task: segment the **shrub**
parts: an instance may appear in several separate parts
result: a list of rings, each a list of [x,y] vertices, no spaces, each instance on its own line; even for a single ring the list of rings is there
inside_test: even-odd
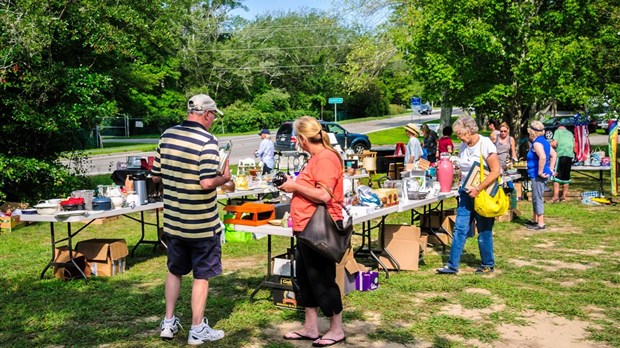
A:
[[[34,158],[14,157],[6,157],[0,154],[0,201],[28,202],[32,205],[41,200],[60,197],[67,197],[74,190],[84,188],[88,183],[88,179],[83,176],[76,176],[69,173],[68,169],[59,163],[48,163]]]

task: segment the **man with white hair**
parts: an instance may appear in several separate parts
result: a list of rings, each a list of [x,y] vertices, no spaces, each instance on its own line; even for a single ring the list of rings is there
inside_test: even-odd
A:
[[[165,339],[172,339],[180,327],[179,319],[173,314],[180,291],[183,276],[192,272],[194,277],[191,302],[192,312],[192,325],[189,331],[188,344],[197,345],[210,341],[214,341],[224,337],[224,331],[212,329],[204,315],[209,289],[209,279],[222,273],[220,235],[222,231],[218,210],[216,188],[232,179],[227,160],[220,173],[218,139],[208,131],[218,115],[223,115],[210,96],[203,94],[193,96],[189,101],[187,120],[166,130],[161,137],[152,171],[154,182],[162,181],[164,189],[164,235],[167,245],[167,262],[168,272],[165,284],[165,294],[166,306],[164,319],[161,323],[160,338]]]

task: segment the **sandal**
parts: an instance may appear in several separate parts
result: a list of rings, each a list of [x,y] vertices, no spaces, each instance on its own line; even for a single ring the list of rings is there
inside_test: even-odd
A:
[[[553,199],[549,202],[553,203],[557,203],[561,201],[561,199]]]

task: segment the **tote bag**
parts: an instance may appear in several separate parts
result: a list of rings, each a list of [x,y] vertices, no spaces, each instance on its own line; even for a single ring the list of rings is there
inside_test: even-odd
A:
[[[304,244],[331,261],[340,262],[350,245],[353,228],[352,218],[350,212],[341,229],[335,221],[334,221],[325,204],[318,204],[316,209],[310,220],[303,231],[296,236],[298,241]],[[321,184],[320,184],[333,197],[331,191]],[[348,211],[345,206],[338,202],[341,205]]]
[[[491,196],[486,190],[481,190],[474,200],[474,209],[479,215],[490,218],[501,216],[507,212],[510,203],[508,198],[505,194],[503,188],[499,187],[495,196]],[[484,170],[483,166],[484,160],[481,154],[480,159],[480,178],[481,182],[484,181]],[[498,176],[498,184],[501,182]]]

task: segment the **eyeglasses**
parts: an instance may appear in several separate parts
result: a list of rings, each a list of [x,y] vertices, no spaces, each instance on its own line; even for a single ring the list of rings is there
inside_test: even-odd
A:
[[[218,118],[217,114],[213,111],[212,110],[208,110],[207,113],[212,115],[213,117],[213,122],[215,122]]]
[[[506,133],[509,131],[505,130],[500,130],[500,133]]]

